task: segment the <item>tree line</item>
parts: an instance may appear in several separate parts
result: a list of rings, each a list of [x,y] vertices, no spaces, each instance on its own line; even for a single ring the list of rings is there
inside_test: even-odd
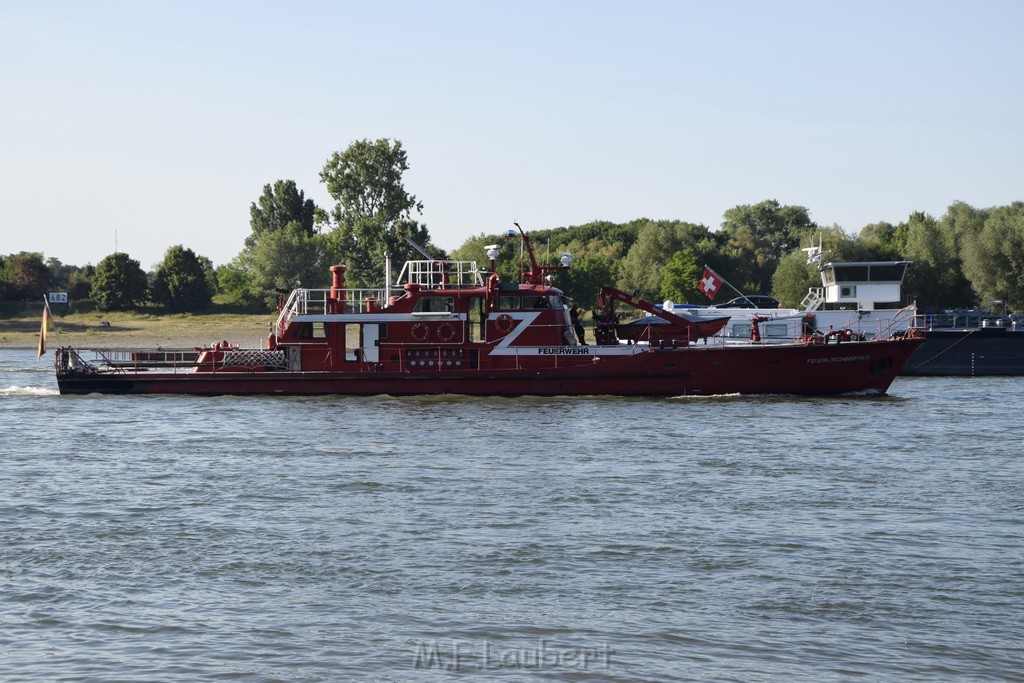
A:
[[[745,294],[770,293],[787,306],[798,306],[810,287],[821,285],[816,265],[807,263],[801,247],[823,240],[826,261],[911,260],[902,304],[914,300],[923,308],[974,307],[998,300],[1017,310],[1024,306],[1024,202],[983,209],[955,201],[940,219],[918,211],[899,223],[880,222],[865,226],[854,236],[835,225],[821,226],[811,220],[808,208],[767,200],[726,210],[719,229],[682,221],[639,219],[625,223],[597,222],[528,232],[540,260],[555,264],[563,251],[574,255],[573,269],[558,274],[558,285],[584,308],[595,308],[597,290],[608,283],[650,301],[707,302],[695,286],[707,264]],[[250,208],[250,233],[233,261],[214,269],[210,260],[179,244],[168,249],[162,262],[149,274],[125,253],[112,253],[95,266],[67,266],[38,252],[0,256],[0,303],[34,300],[52,288],[68,291],[72,301],[87,301],[100,310],[135,310],[147,306],[169,311],[203,311],[214,301],[243,310],[264,310],[276,300],[276,289],[327,286],[329,264],[346,263],[350,287],[378,287],[384,278],[384,252],[390,252],[397,271],[405,260],[423,258],[406,238],[420,245],[437,258],[473,260],[485,267],[485,246],[496,243],[502,248],[496,267],[505,276],[515,278],[521,266],[518,240],[504,239],[504,231],[470,237],[449,255],[431,244],[429,229],[418,220],[423,204],[405,190],[402,177],[410,166],[400,140],[359,140],[329,158],[319,175],[335,205],[328,210],[317,206],[291,179],[266,184]]]

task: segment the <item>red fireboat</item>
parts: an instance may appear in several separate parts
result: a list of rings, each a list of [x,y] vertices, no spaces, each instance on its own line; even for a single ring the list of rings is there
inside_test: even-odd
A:
[[[923,343],[916,331],[864,341],[808,337],[791,343],[725,342],[711,338],[727,324],[728,317],[708,319],[669,312],[610,287],[601,288],[594,343],[581,339],[562,291],[550,284],[552,275],[572,266],[568,253],[557,266],[539,266],[526,233],[518,231],[530,263],[517,282],[504,282],[495,271],[496,246],[489,249],[490,270],[480,270],[473,261],[433,260],[407,261],[395,285],[374,289],[349,289],[345,281],[346,266],[333,266],[330,289],[297,289],[279,304],[279,314],[264,348],[241,348],[224,340],[190,353],[93,350],[92,355],[66,346],[56,350],[55,369],[60,394],[325,395],[406,395],[457,394],[486,396],[563,395],[675,396],[729,394],[766,394],[825,395],[857,392],[884,394],[910,355]],[[665,320],[654,333],[620,340],[617,304],[634,307]]]

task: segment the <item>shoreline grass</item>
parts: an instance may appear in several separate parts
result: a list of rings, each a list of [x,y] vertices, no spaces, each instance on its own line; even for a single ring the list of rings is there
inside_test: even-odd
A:
[[[63,345],[85,348],[132,348],[136,347],[191,348],[210,344],[221,339],[243,346],[258,347],[264,345],[271,326],[276,318],[276,313],[248,314],[226,313],[160,315],[143,313],[91,312],[54,316],[53,325],[47,336],[47,348]],[[21,316],[0,319],[0,348],[37,348],[41,320],[40,316]]]

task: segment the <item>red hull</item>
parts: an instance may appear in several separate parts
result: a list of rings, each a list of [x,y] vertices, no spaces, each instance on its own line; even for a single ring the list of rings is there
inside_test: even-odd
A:
[[[410,395],[455,394],[487,396],[558,395],[671,396],[729,394],[774,394],[819,395],[855,392],[885,393],[909,356],[922,342],[918,338],[825,345],[751,345],[640,350],[630,355],[601,355],[601,347],[591,347],[599,359],[558,356],[543,361],[536,357],[523,358],[519,368],[498,369],[420,370],[382,371],[360,363],[359,370],[319,372],[260,371],[235,371],[176,373],[156,371],[97,373],[59,373],[58,385],[62,394],[107,393],[131,394],[254,395]]]

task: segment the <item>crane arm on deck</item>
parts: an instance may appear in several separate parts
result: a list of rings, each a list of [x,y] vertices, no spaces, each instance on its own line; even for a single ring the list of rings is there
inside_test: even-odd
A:
[[[683,330],[688,330],[690,339],[697,339],[713,335],[722,329],[728,322],[729,316],[707,319],[694,316],[676,314],[610,286],[605,286],[599,292],[598,303],[601,308],[605,308],[610,300],[619,301],[626,304],[661,318]]]

